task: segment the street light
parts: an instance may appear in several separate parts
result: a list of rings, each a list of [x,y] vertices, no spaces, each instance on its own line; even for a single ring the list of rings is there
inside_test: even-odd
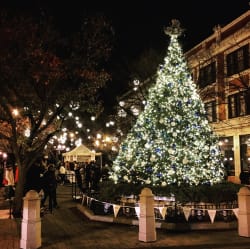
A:
[[[7,157],[8,157],[7,153],[0,151],[1,165],[3,162],[4,167],[6,165]]]

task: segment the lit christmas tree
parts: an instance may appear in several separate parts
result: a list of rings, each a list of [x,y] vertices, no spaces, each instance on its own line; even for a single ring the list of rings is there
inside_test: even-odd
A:
[[[117,157],[114,161],[110,177],[115,183],[124,182],[139,184],[146,184],[154,186],[165,186],[171,184],[175,184],[179,185],[184,184],[194,185],[205,184],[213,184],[221,182],[224,178],[224,168],[218,145],[218,138],[214,133],[207,120],[204,106],[197,92],[196,87],[192,80],[181,48],[178,42],[178,38],[182,32],[178,20],[173,20],[171,26],[165,29],[165,33],[170,36],[170,43],[164,65],[160,66],[157,77],[156,84],[150,88],[148,98],[144,110],[139,116],[135,124],[122,144]]]

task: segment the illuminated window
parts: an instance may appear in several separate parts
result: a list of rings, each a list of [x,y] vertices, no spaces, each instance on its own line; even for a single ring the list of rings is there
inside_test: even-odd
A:
[[[227,75],[230,76],[234,74],[238,73],[244,70],[249,68],[249,45],[246,45],[242,47],[231,53],[227,55],[226,59],[227,65]]]
[[[248,167],[250,167],[250,134],[246,134],[248,135],[241,135],[240,138],[240,148],[241,166],[241,171],[248,171]]]
[[[233,138],[232,136],[228,137],[220,137],[219,142],[220,149],[223,156],[224,156],[223,160],[225,168],[227,172],[228,176],[234,176],[235,174],[234,154],[234,149]]]
[[[216,101],[210,101],[212,102],[205,103],[205,106],[207,118],[209,122],[216,122],[217,118],[216,111]]]
[[[212,63],[200,69],[199,72],[198,84],[200,88],[203,88],[209,85],[210,84],[214,83],[216,80],[216,64],[217,63],[213,62]]]
[[[248,90],[246,91],[241,92],[228,96],[228,118],[232,118],[241,116],[248,115],[250,114],[250,91]]]

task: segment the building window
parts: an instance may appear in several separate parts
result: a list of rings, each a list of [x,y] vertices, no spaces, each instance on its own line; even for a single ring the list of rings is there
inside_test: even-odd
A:
[[[245,91],[241,92],[228,96],[228,118],[233,118],[250,114],[250,90]]]
[[[249,68],[249,45],[246,45],[242,47],[231,53],[227,55],[226,59],[227,63],[227,76],[231,76],[232,75],[243,71],[244,70]]]
[[[222,154],[224,158],[223,159],[226,172],[227,170],[227,175],[230,176],[235,176],[235,171],[234,156],[234,152],[233,137],[231,136],[229,137],[220,137],[219,142],[220,149]]]
[[[203,88],[210,84],[214,83],[216,80],[216,64],[217,63],[213,62],[212,63],[204,67],[199,70],[198,84],[200,88]]]
[[[210,101],[212,102],[205,103],[205,107],[207,118],[209,122],[215,122],[217,121],[216,108],[216,101]]]
[[[248,171],[248,169],[250,166],[250,136],[249,134],[247,135],[241,135],[240,138],[240,149],[241,167],[241,171]]]

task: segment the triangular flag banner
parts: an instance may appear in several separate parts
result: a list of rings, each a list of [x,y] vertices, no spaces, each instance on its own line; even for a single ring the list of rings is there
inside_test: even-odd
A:
[[[116,218],[119,211],[121,206],[119,205],[117,205],[113,204],[114,217],[115,216]]]
[[[166,211],[167,211],[167,207],[158,207],[159,210],[163,219],[165,219]]]
[[[233,208],[233,211],[235,215],[237,218],[238,220],[238,216],[239,208],[235,208],[234,210]]]
[[[109,209],[111,205],[110,203],[104,203],[104,213],[108,213]]]
[[[93,199],[94,198],[88,197],[87,198],[87,206],[89,206],[90,208],[91,203]]]
[[[87,206],[89,206],[90,199],[91,198],[87,196]]]
[[[207,210],[212,224],[213,222],[214,224],[214,219],[216,214],[216,210]]]
[[[135,211],[138,218],[139,218],[140,214],[140,207],[135,207]]]
[[[91,206],[92,201],[96,199],[89,197],[89,206]]]
[[[191,213],[191,208],[189,207],[183,207],[183,212],[186,220],[187,222]]]

